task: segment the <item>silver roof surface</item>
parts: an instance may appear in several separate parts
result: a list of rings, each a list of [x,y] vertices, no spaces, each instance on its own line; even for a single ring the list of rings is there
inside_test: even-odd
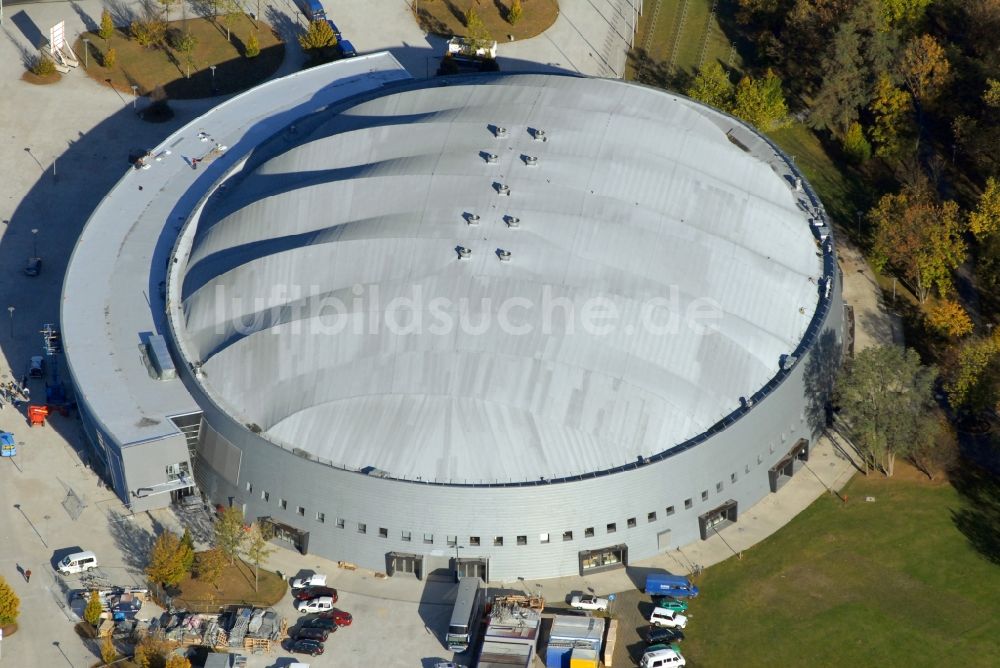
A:
[[[262,148],[206,205],[194,234],[183,284],[184,349],[204,365],[203,383],[219,404],[278,443],[353,470],[373,467],[392,477],[456,483],[524,481],[578,474],[637,461],[705,431],[776,375],[780,357],[795,349],[816,309],[822,267],[807,212],[786,166],[772,148],[737,121],[673,94],[616,81],[546,75],[494,75],[407,84],[303,124],[294,146],[285,139]],[[460,260],[459,246],[472,252]]]

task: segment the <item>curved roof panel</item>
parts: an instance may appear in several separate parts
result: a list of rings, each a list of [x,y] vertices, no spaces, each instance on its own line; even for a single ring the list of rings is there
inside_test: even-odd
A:
[[[208,390],[243,422],[258,425],[266,437],[348,468],[374,467],[396,477],[451,482],[523,481],[603,470],[655,454],[708,429],[777,374],[780,356],[795,349],[816,309],[821,268],[807,214],[766,149],[746,151],[725,136],[738,122],[683,98],[618,81],[539,75],[497,75],[411,85],[329,112],[292,144],[255,159],[208,203],[199,221],[183,284],[186,349],[198,352]]]

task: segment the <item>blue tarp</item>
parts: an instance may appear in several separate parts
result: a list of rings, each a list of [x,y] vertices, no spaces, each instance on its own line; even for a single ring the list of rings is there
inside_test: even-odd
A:
[[[7,432],[0,432],[0,456],[7,457],[15,456],[17,453],[16,444],[13,433]]]

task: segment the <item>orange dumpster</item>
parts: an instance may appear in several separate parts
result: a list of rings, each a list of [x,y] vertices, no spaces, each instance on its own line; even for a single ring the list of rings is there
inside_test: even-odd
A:
[[[48,407],[44,405],[30,405],[28,409],[29,426],[44,425],[46,417],[49,413]]]

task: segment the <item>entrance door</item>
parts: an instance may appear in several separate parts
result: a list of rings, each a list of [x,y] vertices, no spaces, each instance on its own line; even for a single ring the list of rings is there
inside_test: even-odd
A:
[[[470,577],[478,577],[487,583],[488,573],[488,562],[484,559],[458,559],[456,565],[456,571],[457,579],[462,579]]]
[[[420,555],[394,553],[390,554],[389,575],[394,576],[398,574],[406,574],[421,579],[422,573],[422,563],[423,559]]]

